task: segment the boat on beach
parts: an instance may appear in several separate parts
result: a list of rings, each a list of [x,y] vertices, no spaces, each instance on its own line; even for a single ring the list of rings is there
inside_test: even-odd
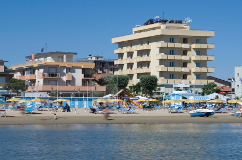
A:
[[[190,116],[193,117],[199,117],[208,116],[206,117],[211,116],[215,114],[214,110],[204,109],[196,109],[198,110],[193,110],[189,112]]]

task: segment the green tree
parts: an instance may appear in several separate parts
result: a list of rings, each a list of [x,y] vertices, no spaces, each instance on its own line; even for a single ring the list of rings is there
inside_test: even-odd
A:
[[[10,73],[13,72],[9,69],[8,68],[5,64],[4,66],[4,72],[6,73]]]
[[[132,87],[133,92],[135,92],[137,94],[141,92],[142,87],[141,82],[138,82],[137,84]]]
[[[97,85],[104,86],[108,84],[112,81],[112,76],[110,75],[106,75],[102,77],[97,80],[94,80],[99,84]]]
[[[150,97],[152,97],[153,91],[156,90],[157,86],[157,82],[158,80],[156,76],[146,75],[144,75],[140,77],[140,80],[142,88],[144,93],[150,95]]]
[[[128,84],[129,80],[129,76],[125,75],[114,75],[116,76],[112,76],[112,80],[111,83],[116,85],[117,87],[117,81],[118,83],[118,90],[123,89],[125,89]]]
[[[217,85],[213,82],[208,83],[210,84],[204,85],[204,87],[202,89],[202,93],[201,94],[202,96],[207,95],[214,93],[219,93],[220,91],[221,90],[216,88]]]
[[[57,93],[59,98],[60,94],[60,91],[58,91],[57,89],[53,91],[51,91],[51,96],[57,97]]]
[[[18,79],[12,78],[8,83],[4,84],[3,88],[8,91],[12,90],[11,91],[13,92],[18,93],[21,91],[25,91],[28,87],[29,85],[27,84],[23,81]]]

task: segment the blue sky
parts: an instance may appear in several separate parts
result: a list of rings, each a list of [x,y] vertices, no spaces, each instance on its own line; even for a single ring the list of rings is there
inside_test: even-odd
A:
[[[104,1],[98,0],[6,0],[0,0],[0,59],[9,61],[6,65],[24,62],[25,56],[40,52],[40,50],[47,42],[48,51],[65,51],[76,52],[79,54],[74,58],[86,58],[88,54],[97,55],[102,55],[106,58],[117,58],[113,50],[117,48],[117,44],[111,44],[111,38],[124,35],[131,34],[135,25],[141,25],[151,18],[164,15],[165,19],[176,19],[183,20],[188,17],[192,18],[191,29],[204,30],[211,30],[215,31],[215,37],[209,38],[208,43],[215,43],[215,49],[208,51],[208,55],[215,55],[215,61],[207,63],[209,67],[215,67],[215,73],[210,74],[225,80],[232,75],[234,75],[234,66],[241,66],[241,59],[240,47],[242,43],[242,34],[241,30],[242,22],[240,17],[242,14],[242,1],[208,0],[199,1],[189,0],[174,0],[170,1],[154,0],[124,0],[120,1],[106,0]]]

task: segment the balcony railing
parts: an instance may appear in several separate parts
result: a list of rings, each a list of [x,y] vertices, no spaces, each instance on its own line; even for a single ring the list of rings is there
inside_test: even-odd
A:
[[[41,73],[43,74],[43,78],[60,78],[60,73]]]

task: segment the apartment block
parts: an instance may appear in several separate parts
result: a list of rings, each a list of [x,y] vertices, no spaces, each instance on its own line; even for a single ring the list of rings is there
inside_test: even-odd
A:
[[[5,90],[3,87],[4,84],[9,82],[9,81],[13,76],[13,74],[11,73],[6,72],[4,67],[4,63],[9,61],[0,60],[0,95],[2,95],[6,96],[11,94]]]
[[[113,75],[117,68],[117,65],[114,64],[114,60],[118,60],[116,59],[111,59],[103,58],[103,56],[98,56],[98,55],[96,56],[88,55],[88,58],[83,58],[75,59],[75,61],[79,62],[83,62],[94,63],[95,65],[94,69],[93,70],[92,78],[98,79],[104,76],[110,74],[108,75]]]
[[[106,90],[105,86],[101,86],[87,87],[87,85],[91,86],[92,74],[91,70],[95,67],[95,63],[86,62],[82,62],[84,63],[73,61],[73,56],[78,54],[77,53],[56,51],[56,52],[39,53],[35,54],[33,52],[31,56],[26,56],[26,63],[16,64],[12,65],[11,68],[14,72],[14,77],[21,80],[25,81],[30,85],[27,89],[28,92],[34,91],[35,92],[49,92],[53,91],[57,89],[64,94],[80,93],[85,94],[87,90],[102,91]]]
[[[159,92],[163,92],[168,93],[172,92],[173,84],[183,83],[192,85],[195,89],[196,87],[199,93],[204,85],[215,81],[207,79],[207,73],[213,73],[214,69],[207,66],[207,61],[214,61],[214,56],[208,56],[208,49],[214,49],[214,44],[208,44],[207,39],[214,36],[214,31],[190,30],[190,25],[183,21],[178,21],[170,20],[172,21],[157,19],[150,19],[151,23],[145,23],[144,26],[136,26],[133,30],[132,34],[124,36],[112,38],[112,43],[118,44],[118,49],[114,50],[114,53],[118,55],[118,60],[114,62],[119,66],[115,74],[120,75],[128,75],[130,79],[129,86],[134,85],[140,81],[140,76],[145,75],[154,75],[158,77]]]

